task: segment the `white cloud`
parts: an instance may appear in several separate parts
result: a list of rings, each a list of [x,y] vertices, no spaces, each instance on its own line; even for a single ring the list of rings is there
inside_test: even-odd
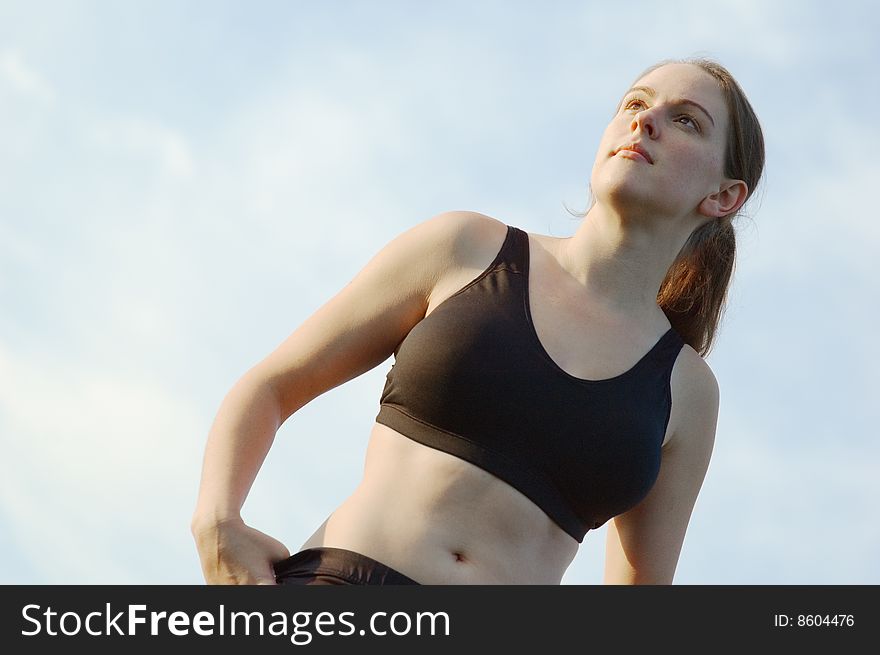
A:
[[[747,222],[746,269],[752,274],[777,276],[782,272],[799,278],[826,275],[831,272],[819,265],[833,259],[840,275],[843,269],[856,274],[865,282],[873,273],[873,260],[880,243],[880,228],[871,215],[876,181],[880,176],[880,165],[868,155],[880,149],[880,137],[873,131],[864,129],[860,122],[825,120],[820,131],[816,127],[817,116],[842,116],[847,114],[844,97],[830,98],[826,91],[824,100],[816,102],[815,112],[795,112],[792,116],[776,117],[765,128],[765,136],[768,140],[768,162],[760,208],[754,223],[757,233],[753,231],[751,222]],[[845,284],[840,292],[848,291]]]
[[[705,487],[696,512],[698,535],[705,545],[715,542],[711,553],[692,553],[716,569],[713,579],[702,582],[729,584],[860,584],[876,582],[880,567],[875,553],[880,552],[880,528],[874,499],[880,496],[880,485],[874,471],[880,454],[875,444],[847,438],[846,434],[828,434],[822,441],[769,431],[751,420],[733,417],[722,426]]]
[[[763,65],[779,69],[792,65],[804,48],[803,37],[799,31],[791,28],[790,14],[803,6],[784,3],[763,3],[758,0],[724,0],[714,3],[710,12],[701,0],[675,0],[660,7],[650,2],[618,4],[583,3],[578,16],[567,16],[561,21],[561,29],[574,31],[567,37],[575,42],[584,42],[582,47],[607,60],[607,67],[613,68],[624,62],[636,68],[631,71],[633,75],[654,62],[669,58],[700,56],[719,58],[737,73],[734,60],[761,61]],[[590,66],[591,74],[596,67]]]
[[[162,383],[129,375],[125,379],[89,368],[86,362],[63,361],[38,353],[17,354],[0,347],[0,427],[5,461],[15,464],[6,469],[0,491],[3,514],[12,520],[4,529],[38,571],[52,563],[45,579],[90,583],[110,583],[139,577],[135,572],[145,551],[133,541],[149,539],[159,553],[172,549],[174,540],[186,541],[191,503],[181,503],[182,498],[194,499],[194,473],[199,469],[201,436],[207,431],[194,408],[162,387]]]
[[[158,163],[164,173],[174,178],[189,178],[195,173],[195,161],[191,148],[182,134],[156,121],[134,117],[126,118],[105,120],[92,127],[92,137],[98,146],[109,151],[119,151],[150,159]]]
[[[39,267],[41,263],[41,254],[39,248],[30,240],[19,234],[7,223],[0,221],[0,269],[0,293],[8,290],[19,280],[15,279],[25,271],[29,271]]]
[[[36,71],[27,64],[20,53],[15,50],[7,50],[0,53],[0,78],[22,95],[41,101],[52,103],[55,99],[55,92],[50,84]]]

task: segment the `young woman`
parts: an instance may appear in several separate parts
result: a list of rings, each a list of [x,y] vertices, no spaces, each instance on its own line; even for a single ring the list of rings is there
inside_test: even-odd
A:
[[[735,247],[732,219],[759,182],[765,156],[759,123],[741,88],[722,66],[704,59],[654,65],[625,93],[602,138],[591,175],[593,203],[573,237],[559,238],[530,233],[468,210],[444,213],[414,226],[387,244],[346,287],[301,325],[282,345],[242,376],[224,400],[209,434],[192,530],[208,583],[373,584],[559,584],[587,532],[608,523],[604,582],[610,584],[670,584],[713,448],[719,401],[718,383],[704,359],[711,346],[733,270]],[[310,400],[382,363],[394,356],[370,439],[362,482],[292,557],[284,544],[242,522],[240,509],[280,425]]]

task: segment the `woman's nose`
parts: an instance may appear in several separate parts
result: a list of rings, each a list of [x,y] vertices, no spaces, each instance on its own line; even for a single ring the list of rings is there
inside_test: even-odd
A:
[[[646,109],[634,115],[630,130],[634,131],[638,130],[645,133],[648,137],[654,139],[659,135],[658,124],[655,118],[652,109]]]

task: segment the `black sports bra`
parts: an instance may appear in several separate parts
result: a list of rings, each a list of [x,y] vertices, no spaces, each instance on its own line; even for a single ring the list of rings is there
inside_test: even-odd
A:
[[[629,371],[605,380],[586,380],[568,374],[551,359],[539,340],[531,319],[528,291],[529,251],[528,234],[511,225],[495,259],[482,274],[444,301],[411,329],[399,348],[385,383],[376,420],[420,443],[451,454],[480,467],[521,491],[572,537],[581,543],[586,533],[634,506],[648,494],[658,476],[663,441],[671,410],[670,375],[683,341],[672,327]]]

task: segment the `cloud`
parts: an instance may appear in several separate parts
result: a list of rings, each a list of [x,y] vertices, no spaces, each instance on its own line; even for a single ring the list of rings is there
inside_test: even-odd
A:
[[[94,143],[100,148],[108,151],[123,152],[138,157],[145,157],[157,162],[164,173],[174,178],[189,178],[195,173],[195,163],[191,148],[184,137],[176,131],[155,121],[134,117],[127,117],[102,121],[91,127]]]
[[[148,553],[136,544],[145,540],[153,544],[157,556],[172,548],[177,534],[185,538],[192,505],[181,503],[181,496],[195,498],[193,474],[200,467],[199,440],[193,436],[205,433],[204,419],[193,406],[163,387],[161,382],[133,375],[116,376],[74,359],[64,361],[35,352],[16,354],[0,343],[0,430],[6,463],[0,492],[1,512],[9,522],[3,532],[48,580],[106,584],[139,577],[137,566],[156,567],[156,563],[138,561]]]
[[[692,551],[687,556],[706,559],[706,570],[715,569],[715,578],[701,582],[728,584],[861,584],[877,581],[880,574],[880,532],[874,500],[880,493],[875,470],[880,453],[875,444],[849,439],[845,435],[828,433],[820,443],[762,429],[756,422],[735,416],[722,425],[706,484],[695,513],[694,537],[708,550],[703,553]]]
[[[6,50],[0,53],[0,78],[21,95],[44,102],[51,103],[55,100],[55,92],[51,85],[35,70],[26,64],[20,52],[13,50]]]

